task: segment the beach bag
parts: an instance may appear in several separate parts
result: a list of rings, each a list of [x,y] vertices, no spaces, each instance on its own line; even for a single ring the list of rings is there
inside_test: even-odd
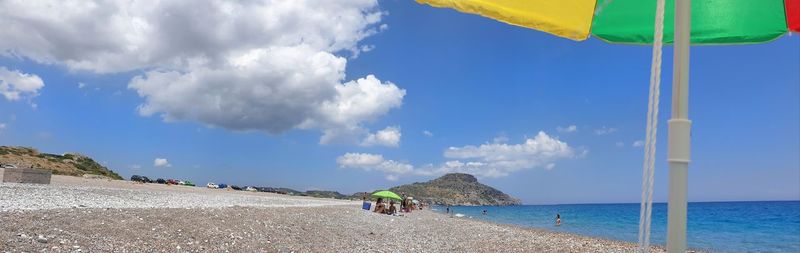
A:
[[[362,208],[362,209],[366,210],[370,210],[371,208],[371,202],[369,202],[365,201],[364,203],[363,201]]]

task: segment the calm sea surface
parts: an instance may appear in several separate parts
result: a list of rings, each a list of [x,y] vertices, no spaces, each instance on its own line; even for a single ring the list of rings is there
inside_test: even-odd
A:
[[[687,240],[689,249],[717,252],[800,252],[800,201],[770,201],[768,202],[707,202],[689,203],[688,208]],[[450,208],[456,213],[463,214],[467,217],[495,222],[571,233],[596,237],[634,242],[638,242],[638,225],[640,208],[638,204],[580,204],[558,205],[530,205],[499,207],[477,207],[455,206]],[[651,243],[662,246],[666,245],[666,218],[667,206],[663,203],[654,203]],[[554,226],[555,214],[560,213],[562,220],[561,226]],[[445,207],[435,206],[436,211],[445,212]],[[481,215],[483,210],[488,210],[488,215]]]

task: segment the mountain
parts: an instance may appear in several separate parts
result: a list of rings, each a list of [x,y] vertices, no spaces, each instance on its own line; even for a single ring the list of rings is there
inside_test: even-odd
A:
[[[304,193],[308,196],[320,198],[328,198],[343,199],[347,199],[349,196],[341,194],[341,193],[335,191],[317,190],[309,190]]]
[[[27,168],[31,167],[39,169],[46,169],[51,170],[54,174],[59,175],[82,176],[87,174],[104,176],[113,179],[122,180],[121,176],[106,167],[99,164],[92,159],[86,156],[74,153],[68,153],[61,155],[42,153],[38,152],[36,149],[25,147],[0,146],[0,164],[9,164],[14,165],[20,168]]]
[[[521,204],[520,200],[489,186],[480,183],[473,175],[460,173],[451,173],[427,182],[421,183],[420,182],[394,187],[389,190],[399,194],[405,193],[407,195],[412,196],[416,199],[426,203],[431,203],[439,205],[517,205]]]

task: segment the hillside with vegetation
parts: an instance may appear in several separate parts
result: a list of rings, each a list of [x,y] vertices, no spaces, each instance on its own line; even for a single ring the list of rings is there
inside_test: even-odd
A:
[[[35,149],[26,147],[22,147],[0,146],[0,164],[8,164],[17,166],[19,168],[33,168],[50,170],[57,175],[82,176],[87,174],[92,175],[101,175],[113,179],[117,179],[122,180],[121,176],[106,167],[99,164],[89,157],[75,153],[66,153],[62,155],[42,153]]]
[[[477,178],[469,174],[457,173],[450,173],[436,179],[431,180],[427,182],[420,182],[394,187],[389,190],[399,194],[405,193],[405,194],[423,202],[441,205],[520,205],[521,201],[496,189],[478,182]]]

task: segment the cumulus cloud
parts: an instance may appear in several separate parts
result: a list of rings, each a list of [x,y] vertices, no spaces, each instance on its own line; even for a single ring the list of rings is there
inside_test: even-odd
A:
[[[337,162],[341,168],[354,168],[361,169],[365,171],[380,171],[386,174],[388,180],[393,181],[398,179],[400,174],[407,174],[413,172],[414,168],[412,165],[392,160],[385,160],[382,155],[363,153],[347,153],[337,158]]]
[[[518,144],[496,143],[490,143],[477,146],[451,147],[444,151],[444,155],[446,158],[472,161],[477,164],[471,168],[467,165],[467,171],[473,171],[477,174],[489,177],[497,177],[506,176],[513,172],[525,169],[540,167],[557,160],[565,158],[570,158],[575,156],[575,150],[566,143],[548,135],[541,130],[535,137],[526,139],[523,143]]]
[[[505,143],[509,141],[509,139],[508,137],[504,135],[501,135],[494,138],[493,138],[492,142],[495,143]]]
[[[9,101],[16,101],[22,99],[29,99],[38,96],[38,92],[44,85],[43,81],[38,75],[23,73],[17,70],[10,70],[4,67],[0,66],[0,94]]]
[[[85,83],[81,82],[78,83],[78,88],[81,89],[83,89],[86,85]]]
[[[644,145],[644,141],[640,140],[636,140],[638,141],[634,141],[632,144],[633,147],[642,147]]]
[[[562,133],[568,133],[577,132],[578,130],[577,126],[575,125],[570,125],[566,127],[563,127],[559,126],[555,129],[559,132]]]
[[[373,146],[378,145],[390,147],[398,147],[400,142],[401,135],[401,131],[399,127],[388,127],[373,134],[369,134],[365,140],[360,144],[363,146]]]
[[[141,116],[159,116],[166,121],[192,121],[236,131],[262,131],[276,134],[293,129],[319,129],[325,132],[319,142],[324,144],[337,141],[358,142],[370,136],[365,124],[401,106],[405,91],[394,84],[371,75],[349,81],[344,77],[348,59],[342,54],[356,55],[374,49],[369,45],[359,45],[360,41],[385,29],[380,22],[385,13],[379,11],[377,0],[327,1],[300,0],[294,1],[196,1],[188,0],[166,1],[91,1],[0,1],[0,23],[6,24],[0,32],[0,54],[30,59],[39,63],[63,65],[70,69],[102,73],[115,73],[140,70],[144,73],[133,78],[127,85],[144,100],[137,110]]]
[[[434,135],[433,133],[427,130],[425,130],[423,131],[423,135],[424,135],[428,137],[433,137]]]
[[[609,128],[605,126],[604,126],[601,128],[595,129],[594,131],[596,135],[601,136],[610,134],[618,131],[618,129],[614,128]]]
[[[539,168],[550,170],[556,166],[555,161],[577,157],[576,150],[566,143],[548,135],[544,132],[539,132],[535,137],[526,139],[523,143],[516,144],[498,143],[488,143],[476,146],[472,145],[460,147],[451,147],[445,150],[444,155],[448,160],[438,165],[429,164],[421,166],[414,166],[410,164],[384,159],[382,155],[362,153],[348,153],[336,159],[339,166],[345,168],[358,168],[367,171],[380,171],[395,179],[402,175],[422,175],[429,176],[455,172],[467,173],[484,177],[504,177],[521,170]]]
[[[170,167],[172,166],[168,161],[166,158],[155,158],[154,162],[154,166],[157,167]]]

